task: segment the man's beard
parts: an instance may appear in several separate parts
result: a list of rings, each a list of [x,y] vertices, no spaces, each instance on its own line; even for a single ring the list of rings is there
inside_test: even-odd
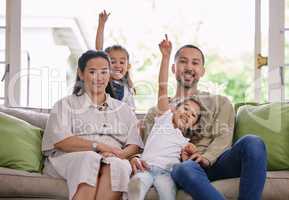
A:
[[[178,85],[187,90],[192,89],[190,88],[195,88],[196,87],[199,80],[195,79],[193,79],[193,80],[190,84],[186,84],[181,78],[178,78],[177,81]]]

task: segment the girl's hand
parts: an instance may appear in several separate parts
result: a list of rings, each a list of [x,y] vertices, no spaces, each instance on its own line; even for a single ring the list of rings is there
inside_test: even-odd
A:
[[[110,14],[111,13],[107,13],[106,10],[103,10],[99,15],[99,25],[103,25],[103,27],[106,22]]]
[[[160,50],[162,54],[164,57],[169,56],[170,56],[172,48],[172,44],[171,41],[168,40],[168,37],[166,33],[165,35],[165,39],[163,40],[162,41],[159,45]]]
[[[135,157],[131,159],[130,162],[132,168],[132,172],[133,174],[137,173],[138,170],[142,171],[149,170],[149,166],[145,161],[138,159],[140,158]]]

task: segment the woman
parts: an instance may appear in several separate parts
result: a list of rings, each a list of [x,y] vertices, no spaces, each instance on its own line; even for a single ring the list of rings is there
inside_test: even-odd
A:
[[[127,187],[131,170],[130,163],[125,159],[138,152],[139,147],[144,147],[137,130],[137,120],[130,108],[126,104],[112,98],[104,92],[110,77],[109,73],[110,63],[109,57],[105,52],[99,51],[87,51],[78,59],[78,75],[73,94],[58,101],[54,106],[51,112],[43,137],[42,149],[47,158],[45,164],[44,173],[56,177],[61,177],[65,179],[67,183],[69,191],[69,199],[83,199],[87,200],[92,199],[120,199],[122,192],[127,192]]]

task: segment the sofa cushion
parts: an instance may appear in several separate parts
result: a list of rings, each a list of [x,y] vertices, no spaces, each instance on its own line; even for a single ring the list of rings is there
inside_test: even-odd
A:
[[[0,200],[4,197],[9,198],[15,197],[22,198],[31,198],[60,199],[68,199],[68,191],[66,183],[63,179],[52,178],[38,173],[31,173],[23,171],[4,168],[0,168]],[[268,172],[265,186],[262,199],[265,200],[280,200],[289,199],[289,192],[288,188],[289,182],[289,171],[277,171],[275,172]],[[229,200],[237,200],[239,184],[239,178],[234,178],[232,179],[221,180],[213,182],[213,184],[219,191],[223,193],[225,197]],[[193,200],[190,196],[181,190],[179,190],[177,194],[177,200]],[[147,195],[145,199],[148,200],[157,200],[158,198],[157,194],[154,188],[151,188]]]
[[[234,141],[247,134],[254,134],[259,136],[262,138],[266,145],[268,157],[268,170],[284,170],[289,169],[289,122],[289,103],[270,103],[272,104],[261,105],[257,106],[249,105],[242,106],[237,113],[235,134],[234,137]]]
[[[285,200],[289,199],[289,192],[288,188],[289,182],[289,171],[275,171],[273,172],[269,172],[267,173],[267,177],[264,189],[262,196],[262,200]],[[238,178],[230,178],[232,179],[219,180],[212,183],[214,187],[224,195],[226,199],[231,200],[236,200],[238,199],[239,187],[239,183],[240,179]],[[177,200],[192,200],[192,198],[188,194],[181,190],[180,189],[177,193]],[[158,199],[158,196],[155,189],[151,188],[148,193],[146,197],[146,200],[154,200]]]
[[[0,112],[0,166],[15,169],[17,169],[34,172],[39,172],[42,167],[42,154],[41,150],[42,130],[24,121],[9,115]]]
[[[31,173],[24,171],[5,168],[0,167],[0,199],[5,197],[9,199],[13,197],[18,199],[23,198],[55,199],[59,200],[63,199],[68,200],[68,191],[66,183],[63,179],[58,179],[49,177],[45,175],[38,173]]]

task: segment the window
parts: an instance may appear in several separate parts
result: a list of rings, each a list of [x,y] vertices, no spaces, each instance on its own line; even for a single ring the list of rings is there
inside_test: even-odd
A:
[[[6,2],[5,0],[1,0],[0,3],[0,79],[2,78],[5,72],[5,42],[6,44],[5,37],[5,20],[6,6]],[[0,104],[3,104],[4,102],[4,92],[5,86],[4,81],[1,81],[0,84]]]
[[[129,0],[117,1],[113,0],[92,2],[84,5],[82,0],[71,1],[67,0],[60,1],[54,0],[44,1],[22,0],[22,52],[21,81],[21,102],[22,106],[50,108],[59,98],[71,93],[75,77],[77,58],[84,50],[94,48],[96,30],[98,19],[98,13],[105,9],[111,13],[105,32],[105,47],[114,44],[120,44],[127,48],[130,54],[132,67],[132,76],[137,92],[135,97],[136,101],[137,112],[144,112],[156,103],[157,87],[157,82],[160,60],[158,44],[166,32],[173,43],[173,53],[183,44],[191,43],[201,47],[206,56],[206,65],[207,73],[201,84],[208,91],[221,93],[229,97],[234,102],[252,101],[253,95],[252,85],[254,60],[254,1],[247,0],[229,1],[231,0],[211,1],[207,0],[201,1],[188,1],[181,3],[177,0],[168,1],[162,0],[133,1]],[[170,73],[170,84],[169,91],[172,96],[175,91],[175,83],[174,76]],[[135,8],[127,11],[128,6]]]
[[[167,32],[173,44],[173,53],[181,46],[185,44],[190,43],[197,45],[204,51],[206,58],[206,74],[201,84],[204,89],[216,93],[220,93],[229,97],[234,103],[248,101],[252,101],[253,97],[253,92],[254,46],[254,1],[235,1],[223,0],[215,2],[213,1],[188,1],[181,3],[177,0],[171,1],[156,1],[152,0],[139,2],[127,1],[117,4],[116,1],[106,1],[98,4],[98,13],[104,9],[112,13],[107,24],[105,46],[117,43],[123,44],[129,51],[133,60],[132,74],[137,87],[136,104],[138,112],[145,111],[156,103],[158,71],[159,71],[160,55],[159,50],[157,45]],[[170,73],[170,94],[173,95],[175,90],[175,82],[173,74]],[[133,11],[127,12],[125,16],[120,13],[127,7],[134,7]],[[95,25],[93,31],[96,31],[97,20],[94,21]],[[225,8],[226,12],[222,12]],[[139,20],[131,20],[133,18]]]
[[[52,24],[46,25],[49,27],[44,27],[38,26],[42,23],[40,18],[36,19],[30,19],[36,23],[28,27],[24,22],[23,27],[22,40],[21,89],[21,105],[23,106],[41,108],[51,108],[56,101],[65,96],[71,93],[71,85],[75,78],[75,69],[76,63],[74,62],[78,55],[73,55],[70,48],[71,46],[63,41],[63,35],[72,41],[76,38],[68,38],[70,34],[73,34],[72,30],[54,27],[57,26]],[[73,76],[67,76],[68,74]]]
[[[288,79],[289,75],[289,31],[288,31],[286,32],[285,33],[285,67],[283,72],[284,72],[283,76],[284,84],[285,92],[284,90],[285,96],[285,101],[288,101],[289,103],[289,83]],[[285,3],[285,28],[289,30],[289,0],[286,0]]]
[[[269,26],[269,0],[264,0],[262,1],[261,2],[261,55],[265,57],[268,57],[269,33],[268,34]],[[260,76],[261,82],[261,86],[260,103],[268,102],[268,65],[261,67],[261,78]]]

